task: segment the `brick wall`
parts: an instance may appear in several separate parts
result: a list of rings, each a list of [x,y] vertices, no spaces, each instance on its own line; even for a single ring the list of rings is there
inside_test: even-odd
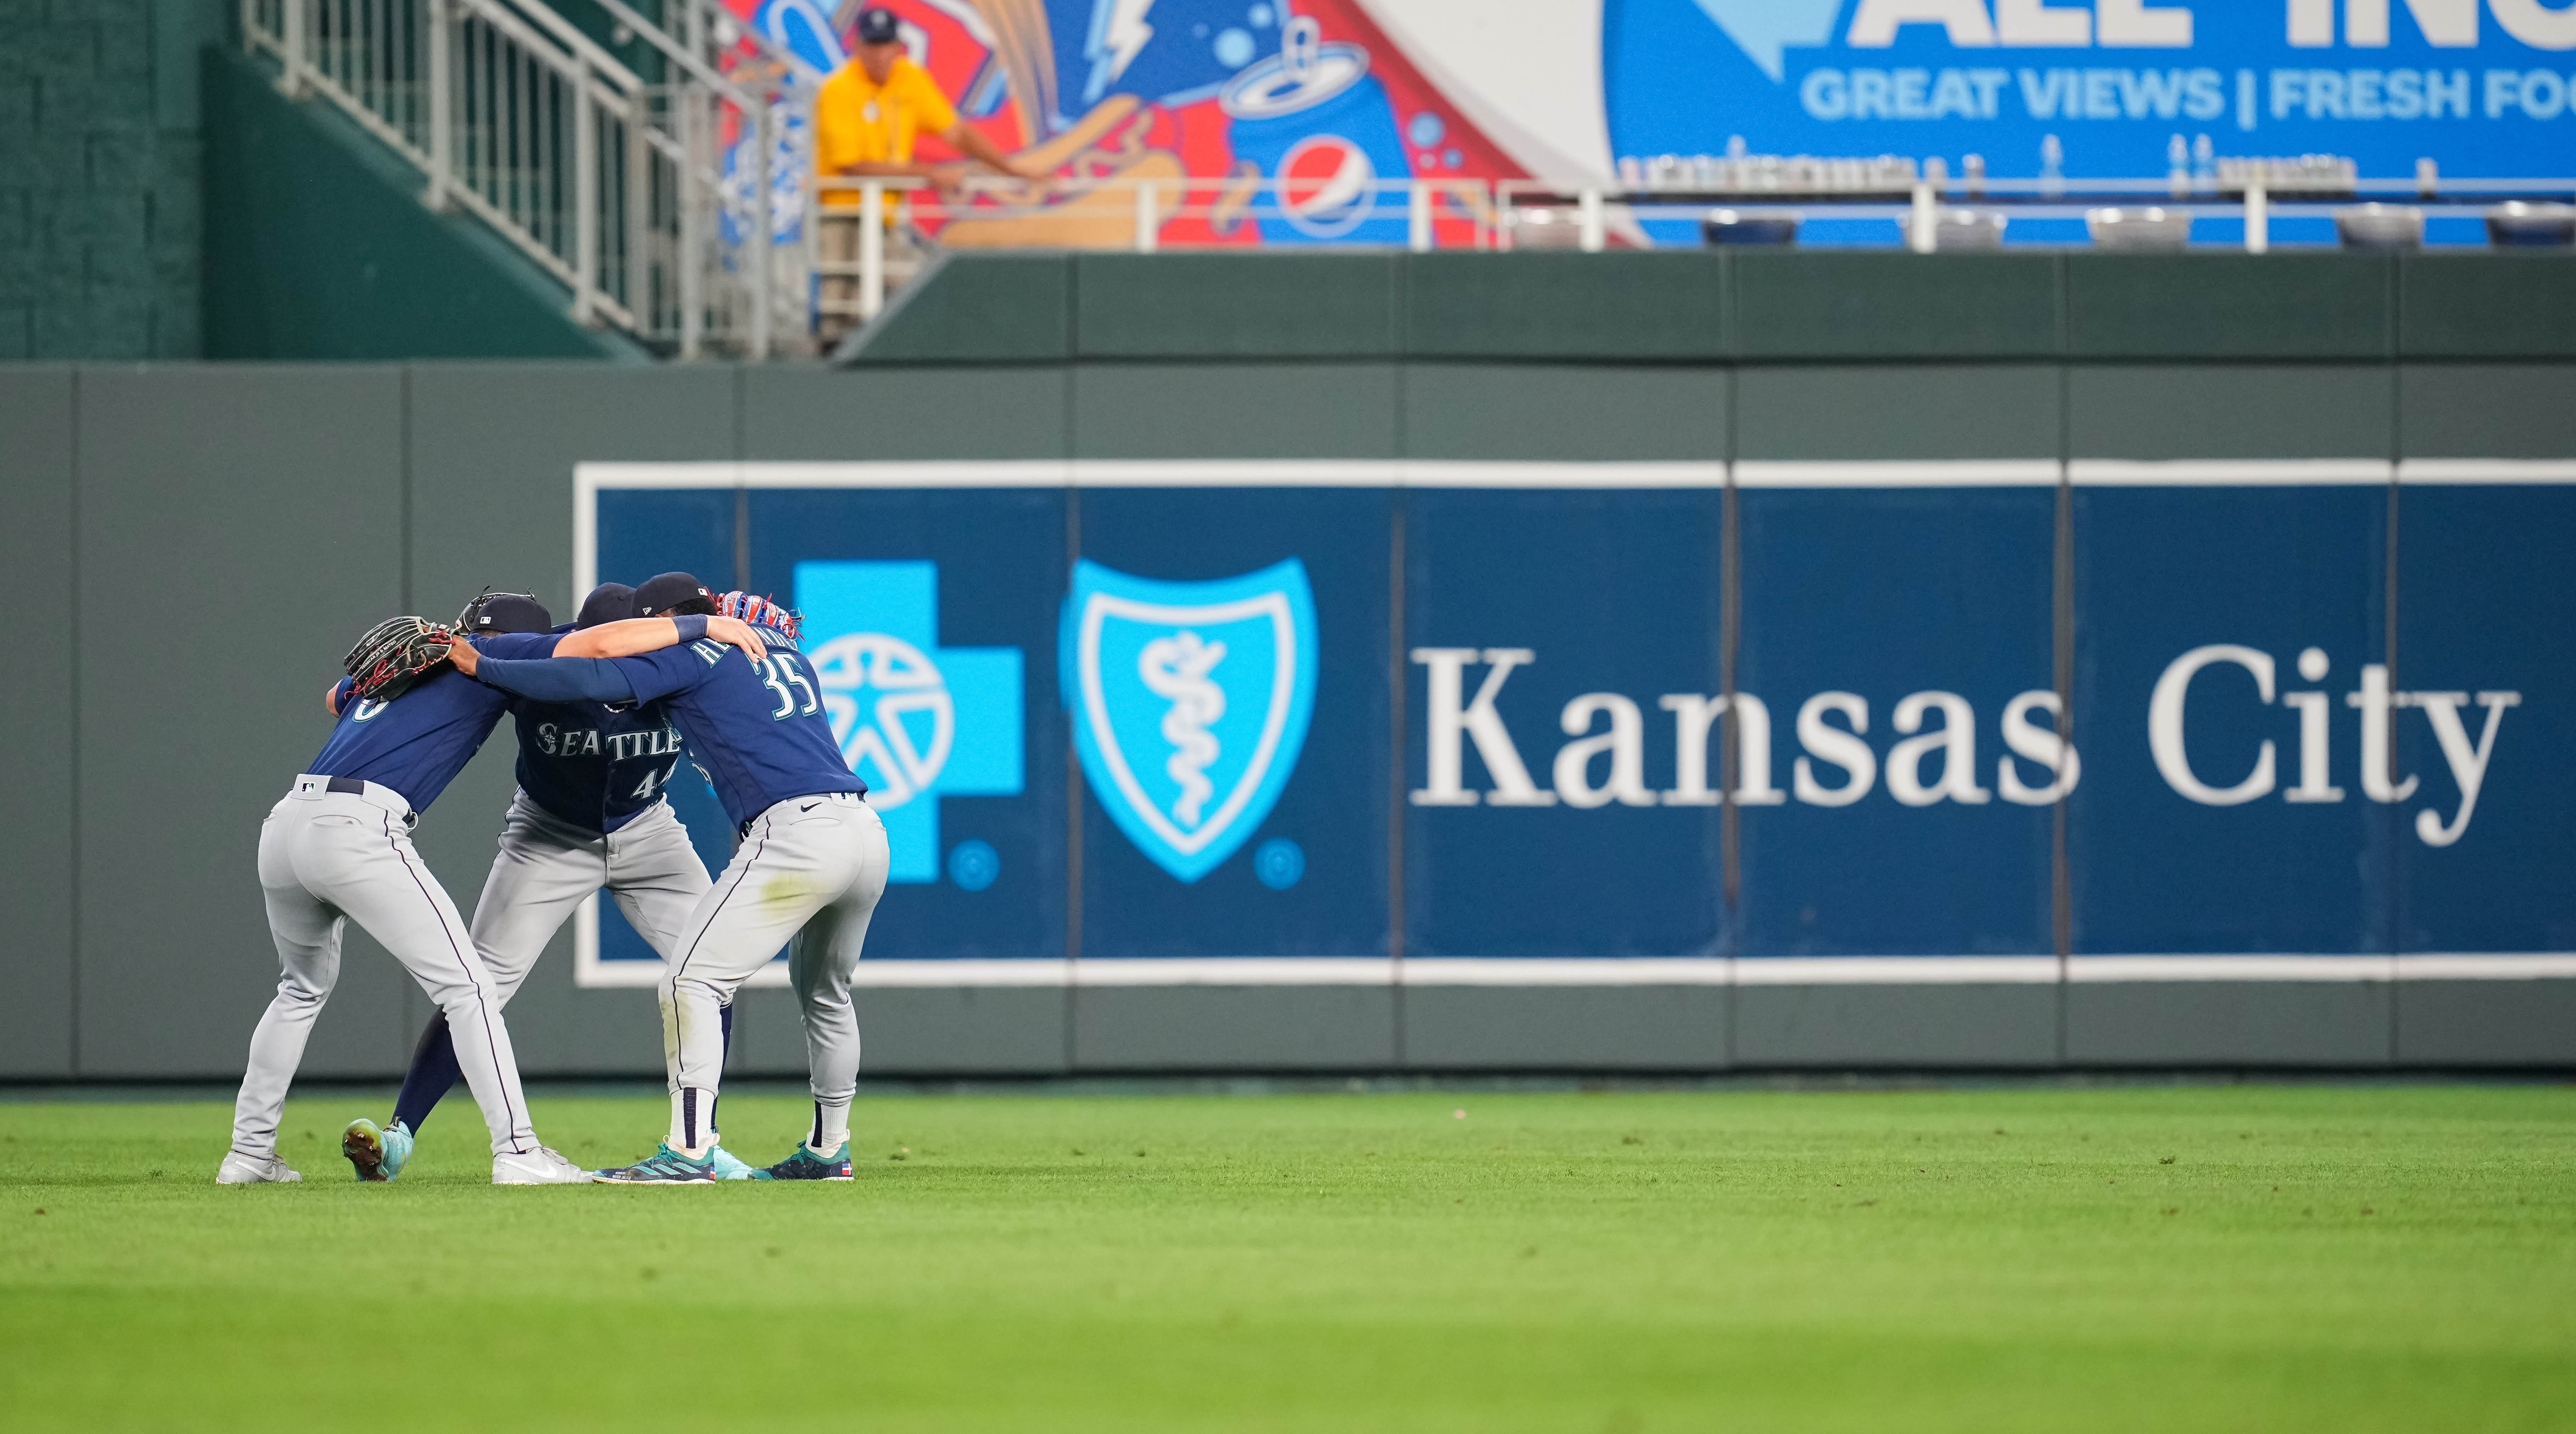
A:
[[[200,353],[201,213],[197,49],[225,35],[228,11],[222,0],[0,0],[0,360],[190,358]]]

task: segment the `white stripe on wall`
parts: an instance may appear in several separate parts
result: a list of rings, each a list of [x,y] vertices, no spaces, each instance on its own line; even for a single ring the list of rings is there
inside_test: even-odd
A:
[[[1979,956],[1916,957],[1746,958],[1735,961],[1735,984],[1744,986],[1851,985],[2046,984],[2059,980],[2059,963],[2053,955],[2011,957]]]
[[[1521,462],[1425,460],[1043,460],[932,462],[586,462],[576,466],[576,546],[592,520],[590,496],[601,489],[742,487],[784,489],[1117,487],[1378,487],[1599,489],[1704,488],[1724,485],[1730,466],[1722,462]],[[2065,466],[2070,481],[2081,486],[2234,486],[2377,485],[2391,480],[2425,484],[2576,484],[2576,460],[2422,459],[2398,464],[2362,459],[2142,461],[2079,459]],[[1733,464],[1734,482],[1744,488],[1836,489],[2051,486],[2057,482],[2061,465],[2052,460],[1825,462],[1746,460]]]
[[[2386,981],[2396,977],[2394,957],[2378,956],[2304,955],[2154,955],[2072,956],[2067,963],[2070,983],[2237,981],[2323,982]]]
[[[2156,462],[2079,459],[2069,464],[2069,481],[2076,486],[2221,486],[2384,485],[2392,480],[2395,465],[2383,460],[2320,459],[2302,460],[2203,460]]]
[[[2467,980],[2576,978],[2576,953],[2421,953],[2396,957],[2399,980]]]
[[[1744,460],[1734,464],[1736,485],[1743,488],[1833,488],[2054,487],[2060,479],[2060,464],[2054,460],[1889,461],[1866,462],[1807,462]]]
[[[2557,484],[2576,483],[2576,461],[2550,460],[2414,459],[2398,464],[2399,483],[2442,484]]]
[[[1730,466],[1722,462],[1528,462],[1423,460],[1040,460],[935,462],[585,462],[576,465],[576,545],[594,533],[591,496],[606,488],[1025,488],[1076,486],[1226,487],[1704,488],[1723,485]],[[2070,481],[2081,486],[2268,486],[2385,484],[2391,480],[2430,484],[2576,484],[2576,460],[2417,459],[2398,464],[2366,459],[2141,461],[2078,459],[2065,466]],[[1874,488],[2048,486],[2057,483],[2061,466],[2053,460],[1815,462],[1746,460],[1732,464],[1735,484],[1747,488]]]
[[[1398,487],[1403,466],[1394,460],[1074,460],[1066,465],[1071,483],[1084,487]]]
[[[1578,986],[1728,985],[1728,961],[1723,958],[1492,959],[1414,958],[1403,961],[1400,982],[1407,986],[1496,986],[1517,987]]]
[[[1397,963],[1383,958],[1213,958],[1112,960],[862,960],[851,984],[871,988],[1017,988],[1378,986],[1542,989],[1665,986],[1741,987],[2047,985],[2060,979],[2056,957],[1909,956],[1810,958],[1620,958],[1598,959],[1420,958]],[[2279,954],[2080,956],[2066,962],[2067,979],[2078,984],[2271,982],[2276,983],[2576,979],[2576,953],[2432,953],[2391,958]],[[659,982],[660,962],[598,960],[594,916],[589,940],[577,946],[577,985],[586,988],[650,988]],[[758,988],[787,985],[783,960],[761,970],[748,983]]]
[[[1529,488],[1552,489],[1634,488],[1720,488],[1725,484],[1727,465],[1722,462],[1527,462],[1408,460],[1400,465],[1400,486],[1431,488]]]

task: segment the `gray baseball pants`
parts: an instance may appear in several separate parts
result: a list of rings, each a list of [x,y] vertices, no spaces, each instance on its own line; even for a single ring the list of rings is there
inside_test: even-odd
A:
[[[854,793],[800,796],[774,805],[752,820],[728,867],[703,898],[667,962],[661,989],[667,1066],[673,1103],[672,1146],[694,1148],[714,1142],[712,1119],[722,1066],[721,1011],[744,981],[790,945],[790,979],[802,1010],[812,1091],[818,1101],[847,1102],[855,1089],[861,1042],[850,997],[850,983],[874,908],[887,885],[889,850],[879,817]]]
[[[282,1108],[315,1020],[337,980],[345,921],[352,918],[405,966],[447,1017],[465,1078],[488,1123],[494,1154],[531,1152],[538,1148],[495,987],[454,904],[415,852],[409,834],[414,818],[405,799],[387,787],[367,782],[362,793],[329,792],[327,778],[304,774],[264,821],[257,866],[282,971],[276,995],[254,1032],[236,1112],[232,1149],[255,1159],[273,1155]]]
[[[496,856],[472,920],[471,935],[501,1002],[509,1001],[551,938],[582,902],[606,885],[634,929],[667,961],[711,882],[683,824],[667,803],[657,803],[605,837],[560,821],[520,791],[510,805]]]

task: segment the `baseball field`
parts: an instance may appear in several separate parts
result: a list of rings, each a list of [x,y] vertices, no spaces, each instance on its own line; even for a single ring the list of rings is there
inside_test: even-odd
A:
[[[854,1121],[854,1184],[493,1189],[471,1106],[451,1101],[396,1184],[357,1186],[336,1151],[342,1122],[383,1112],[380,1094],[293,1103],[280,1147],[307,1184],[217,1188],[229,1110],[223,1103],[19,1098],[0,1105],[0,1399],[11,1428],[1150,1430],[2531,1430],[2576,1428],[2576,1087],[2531,1085],[2178,1084],[1857,1090],[861,1096]],[[647,1153],[664,1118],[660,1096],[551,1096],[537,1090],[539,1131],[585,1165]],[[726,1144],[757,1162],[785,1152],[808,1109],[792,1095],[726,1098]]]

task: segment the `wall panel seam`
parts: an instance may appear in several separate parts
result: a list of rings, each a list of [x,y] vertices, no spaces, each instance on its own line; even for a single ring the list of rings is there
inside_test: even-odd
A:
[[[2071,363],[2060,362],[2056,376],[2057,421],[2060,474],[2052,557],[2053,676],[2059,705],[2059,725],[2065,741],[2074,743],[2075,719],[2073,688],[2075,624],[2072,462],[2073,432]],[[2068,1059],[2068,984],[2073,908],[2069,825],[2071,792],[2061,793],[2052,810],[2052,935],[2058,967],[2055,1013],[2055,1051],[2057,1064],[2064,1068]],[[2071,274],[2071,264],[2061,267],[2061,274]]]
[[[2403,369],[2393,352],[2387,367],[2389,398],[2389,475],[2386,504],[2385,589],[2385,659],[2392,685],[2398,682],[2402,489],[2400,481],[2404,452]],[[2403,947],[2404,883],[2402,870],[2393,870],[2387,895],[2387,936],[2392,958]],[[2398,1061],[2403,993],[2392,986],[2387,1014],[2387,1059],[2392,1067]],[[2391,284],[2402,294],[2404,265],[2393,262]],[[2396,305],[2392,300],[2392,325]]]
[[[82,630],[85,605],[80,599],[83,578],[81,405],[83,370],[75,366],[70,373],[69,443],[70,531],[71,632],[69,677],[71,800],[69,818],[69,921],[67,958],[70,972],[69,1066],[72,1076],[81,1075],[82,995],[81,987],[83,862],[82,829]]]
[[[1725,368],[1720,526],[1718,644],[1720,693],[1725,703],[1720,751],[1720,880],[1719,884],[1720,948],[1725,954],[1728,988],[1735,984],[1739,923],[1741,840],[1739,807],[1733,795],[1740,778],[1739,751],[1742,719],[1735,706],[1737,648],[1741,618],[1741,562],[1736,470],[1740,445],[1740,364]],[[1738,1003],[1730,997],[1725,1004],[1720,1043],[1720,1061],[1732,1067],[1739,1046]],[[1726,256],[1722,275],[1733,271],[1732,256]]]
[[[414,519],[412,411],[412,378],[415,365],[403,364],[397,370],[398,519],[401,557],[398,572],[398,592],[401,609],[407,613],[413,609],[415,523]]]
[[[1078,971],[1081,956],[1084,864],[1083,859],[1084,785],[1080,757],[1075,742],[1070,711],[1065,710],[1056,733],[1066,774],[1067,802],[1066,862],[1065,965],[1069,982]],[[1081,492],[1068,481],[1065,491],[1067,582],[1081,557],[1080,518]],[[1063,1054],[1068,1073],[1079,1068],[1079,1023],[1081,994],[1071,990],[1063,1006]]]

